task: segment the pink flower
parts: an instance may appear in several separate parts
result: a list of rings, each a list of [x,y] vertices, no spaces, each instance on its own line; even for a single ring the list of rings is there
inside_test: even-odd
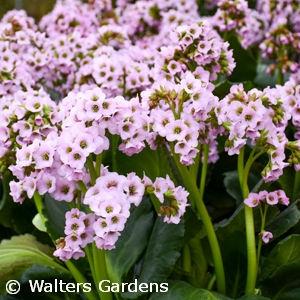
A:
[[[165,127],[166,131],[166,137],[168,141],[172,141],[179,140],[177,141],[183,140],[186,134],[186,132],[188,129],[187,125],[181,120],[176,120],[172,122],[167,124]]]
[[[260,198],[259,194],[255,193],[249,193],[248,197],[244,200],[244,202],[247,206],[251,207],[255,207],[259,205],[260,203]]]
[[[275,192],[270,192],[266,197],[266,202],[270,205],[276,205],[278,202],[278,194]]]
[[[81,219],[74,218],[70,219],[67,219],[66,222],[65,230],[64,231],[66,235],[74,234],[79,235],[85,230],[85,226],[83,222],[83,221],[79,220]]]
[[[71,234],[67,236],[66,236],[65,240],[66,244],[66,246],[71,248],[74,249],[80,246],[82,241],[80,237],[78,236],[76,236],[78,235],[74,233],[72,234]]]
[[[82,169],[84,166],[85,161],[86,163],[86,156],[84,152],[79,148],[75,149],[73,149],[68,155],[68,164],[69,164],[71,168],[78,169]]]
[[[276,193],[277,194],[279,203],[280,203],[287,206],[287,204],[288,206],[290,202],[289,198],[288,198],[283,190],[277,190]]]
[[[53,162],[54,150],[51,145],[50,145],[45,142],[44,142],[33,152],[33,156],[36,166],[37,169],[43,169],[47,167],[51,167]]]
[[[273,234],[271,232],[265,231],[263,230],[261,233],[261,237],[264,243],[268,243],[271,238],[273,238]]]
[[[22,190],[21,186],[21,182],[18,182],[12,181],[9,183],[10,187],[10,193],[9,193],[13,198],[14,202],[23,203],[24,199],[25,198],[21,198]]]
[[[123,187],[123,188],[127,195],[127,201],[131,202],[129,203],[133,203],[137,206],[141,203],[142,199],[143,196],[145,191],[145,187],[142,181],[139,177],[134,174],[136,173],[131,173],[127,175],[127,180],[124,182]]]
[[[94,230],[96,235],[100,237],[103,237],[110,229],[108,221],[104,218],[99,217],[101,218],[96,219],[98,220],[93,224],[93,228]]]
[[[28,149],[24,144],[22,148],[17,150],[16,153],[16,164],[20,167],[30,166],[32,163],[32,152],[29,147]]]
[[[25,177],[22,182],[23,189],[26,191],[29,198],[32,198],[34,193],[36,189],[36,179],[35,179],[31,177]]]
[[[56,177],[53,176],[49,173],[44,173],[37,183],[37,188],[40,195],[44,195],[47,192],[51,193],[55,191],[56,185]]]

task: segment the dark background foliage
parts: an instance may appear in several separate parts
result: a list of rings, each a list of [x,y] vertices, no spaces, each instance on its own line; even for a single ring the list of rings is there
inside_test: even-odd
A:
[[[42,0],[44,1],[38,0],[1,0],[0,3],[0,18],[2,18],[5,13],[15,8],[21,8],[25,9],[28,15],[33,17],[37,20],[40,20],[42,16],[46,14],[52,10],[56,0]]]

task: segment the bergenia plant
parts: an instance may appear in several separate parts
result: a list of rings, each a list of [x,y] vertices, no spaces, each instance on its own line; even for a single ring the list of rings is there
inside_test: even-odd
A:
[[[300,201],[300,93],[299,48],[300,42],[299,1],[250,1],[240,0],[200,1],[58,0],[52,11],[45,15],[38,24],[23,10],[6,12],[0,23],[0,174],[2,182],[2,198],[0,205],[0,293],[9,299],[87,299],[91,300],[136,299],[142,300],[183,299],[282,299],[299,299],[300,257]]]

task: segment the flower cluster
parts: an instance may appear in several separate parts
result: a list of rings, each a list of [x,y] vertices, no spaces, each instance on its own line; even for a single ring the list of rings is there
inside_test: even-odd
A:
[[[26,148],[36,140],[35,145],[39,142],[43,142],[51,132],[55,133],[59,130],[59,125],[62,120],[62,115],[57,105],[52,101],[47,93],[43,89],[37,90],[32,90],[32,89],[26,92],[18,91],[14,94],[14,97],[4,96],[1,100],[1,108],[2,112],[1,117],[1,136],[0,140],[1,152],[1,159],[2,171],[5,171],[6,168],[16,162],[21,167],[27,167],[31,165],[33,157],[32,155],[36,146],[31,146],[31,150]]]
[[[294,59],[293,54],[299,53],[299,43],[300,39],[299,32],[300,27],[299,24],[299,1],[295,0],[289,1],[284,0],[282,1],[260,0],[257,4],[257,11],[264,16],[266,23],[265,35],[264,40],[260,45],[263,57],[265,57],[276,61],[283,73],[289,72],[294,73],[298,70],[298,62]],[[268,69],[269,72],[273,73],[276,68],[275,64]]]
[[[61,238],[56,241],[57,245],[57,248],[53,255],[58,257],[64,261],[68,260],[72,258],[77,259],[86,255],[83,250],[82,250],[85,246],[93,241],[94,232],[93,225],[95,221],[95,215],[91,214],[87,214],[83,212],[78,210],[77,208],[73,208],[68,212],[66,214],[66,224],[64,232],[65,232],[66,236],[65,238]]]
[[[181,186],[175,187],[174,183],[170,179],[168,175],[166,179],[162,178],[156,178],[154,183],[146,176],[144,176],[143,181],[147,193],[155,195],[159,201],[163,204],[160,208],[159,212],[159,216],[164,216],[164,222],[177,224],[180,222],[180,218],[185,212],[187,204],[187,198],[189,193]]]
[[[263,16],[255,10],[248,8],[248,2],[244,0],[233,1],[223,0],[218,2],[218,8],[214,16],[211,17],[211,22],[220,32],[224,32],[224,38],[227,37],[228,33],[234,31],[241,40],[241,45],[246,49],[250,46],[262,42],[267,24]]]
[[[63,260],[67,260],[73,258],[77,259],[85,255],[82,249],[88,244],[94,242],[99,249],[111,250],[115,248],[115,244],[125,226],[127,220],[130,215],[130,207],[131,203],[138,207],[145,193],[154,194],[163,205],[167,201],[169,205],[161,206],[159,212],[159,216],[164,215],[164,222],[177,224],[184,213],[187,205],[187,199],[188,193],[183,187],[176,187],[169,177],[165,178],[156,178],[154,183],[145,175],[142,181],[135,173],[131,173],[126,176],[120,175],[115,172],[110,172],[102,166],[101,171],[101,175],[96,181],[95,185],[89,187],[82,202],[89,207],[91,213],[87,214],[77,209],[73,209],[66,214],[65,238],[60,238],[57,242],[57,249],[53,254]]]
[[[261,207],[260,207],[262,215],[261,214],[262,218],[265,218],[268,205],[274,206],[275,205],[280,204],[288,206],[290,202],[289,198],[288,198],[283,190],[278,190],[269,192],[265,190],[264,190],[257,193],[249,193],[248,197],[244,200],[244,204],[252,208],[261,206],[262,204],[266,204],[263,206],[264,212],[263,214],[262,211]],[[273,234],[270,232],[266,231],[262,229],[259,235],[264,243],[268,243],[271,238],[273,238]]]
[[[272,24],[270,30],[265,34],[265,38],[264,42],[260,44],[260,48],[262,51],[262,57],[271,59],[276,60],[276,63],[280,66],[283,73],[291,72],[293,73],[298,70],[298,63],[290,59],[290,53],[298,53],[300,48],[300,37],[299,33],[294,33],[288,29],[287,22],[286,18],[278,18],[276,23]],[[275,64],[268,69],[272,73],[276,68]]]
[[[218,9],[213,17],[212,22],[221,32],[235,30],[239,30],[246,25],[247,19],[250,13],[250,9],[248,7],[248,2],[244,0],[239,0],[235,1],[231,0],[220,0],[218,3]]]
[[[96,32],[99,26],[98,15],[100,16],[101,10],[104,10],[106,1],[98,1],[98,9],[95,9],[91,3],[83,3],[78,0],[58,0],[53,10],[42,18],[39,25],[42,30],[47,33],[48,37],[54,38],[63,35],[67,35],[76,31],[85,36],[92,32]]]
[[[165,77],[169,80],[174,80],[173,77],[182,77],[183,73],[187,71],[194,72],[196,76],[202,78],[206,81],[212,81],[216,79],[218,73],[230,75],[234,68],[235,64],[232,55],[232,50],[228,50],[229,43],[224,43],[215,30],[213,30],[206,22],[201,22],[197,23],[194,23],[189,26],[187,25],[178,26],[171,34],[171,38],[174,46],[162,47],[161,51],[156,60],[155,65],[158,75],[156,79],[160,80]],[[210,73],[206,73],[204,70],[208,71]],[[210,78],[206,78],[208,74]]]
[[[273,205],[282,204],[288,206],[289,204],[289,198],[288,198],[283,190],[277,190],[275,191],[270,192],[264,191],[262,191],[258,193],[249,193],[248,197],[244,200],[245,204],[250,207],[254,207],[258,206],[263,202],[267,203],[267,204],[272,206]]]
[[[219,125],[223,126],[229,134],[228,139],[225,144],[225,149],[229,155],[238,154],[241,148],[247,143],[247,139],[251,139],[251,144],[264,151],[269,155],[269,162],[262,172],[265,181],[271,181],[276,179],[283,173],[282,169],[289,164],[284,162],[285,156],[285,149],[287,141],[284,130],[291,116],[289,110],[286,111],[280,98],[279,90],[267,88],[262,91],[253,89],[246,93],[242,84],[232,86],[228,95],[223,99],[219,103],[215,110]]]
[[[163,144],[166,140],[171,146],[171,150],[180,155],[180,163],[189,165],[194,163],[194,159],[199,151],[198,146],[199,141],[204,144],[211,142],[211,152],[210,161],[216,161],[214,154],[218,155],[214,150],[215,143],[214,142],[216,135],[213,131],[210,123],[205,121],[210,119],[209,112],[217,105],[218,99],[210,91],[203,87],[200,79],[196,79],[192,73],[188,73],[186,77],[178,84],[169,82],[165,79],[160,82],[153,85],[152,88],[142,92],[142,104],[150,109],[150,117],[149,121],[150,127],[150,134],[147,141],[152,149],[156,149],[158,145]]]
[[[132,40],[143,48],[157,49],[164,45],[168,45],[170,41],[169,32],[182,24],[188,24],[199,20],[198,9],[196,2],[194,0],[178,1],[172,1],[146,0],[141,0],[134,3],[127,3],[126,5],[122,5],[122,9],[116,12],[119,19],[126,29]]]
[[[90,187],[87,191],[83,200],[83,204],[87,204],[96,217],[95,222],[93,226],[95,233],[94,241],[99,249],[111,249],[115,248],[115,243],[120,235],[120,231],[124,229],[126,221],[130,215],[130,204],[133,203],[138,206],[142,200],[144,194],[145,188],[140,178],[133,173],[128,174],[127,177],[118,174],[114,172],[108,172],[105,168],[101,175],[97,180],[94,186]]]

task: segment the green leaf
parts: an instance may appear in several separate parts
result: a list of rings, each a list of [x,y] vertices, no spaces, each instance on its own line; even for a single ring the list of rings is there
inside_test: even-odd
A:
[[[204,288],[208,284],[207,279],[207,270],[208,264],[202,248],[201,240],[197,237],[196,237],[192,239],[191,239],[188,244],[191,252],[191,258],[192,262],[191,269],[191,273],[189,277],[188,275],[189,283],[190,283],[194,286],[199,288],[202,287]]]
[[[171,166],[172,162],[170,157],[168,157],[164,149],[160,147],[156,150],[152,150],[148,147],[144,148],[140,153],[128,156],[123,153],[119,151],[116,152],[117,166],[118,172],[125,175],[131,172],[135,172],[138,176],[142,178],[145,173],[150,179],[154,181],[158,176],[164,177],[168,174],[175,184],[180,183],[180,179],[175,166]]]
[[[37,265],[36,264],[31,267],[25,270],[22,274],[18,280],[21,285],[24,283],[28,282],[30,280],[38,280],[50,278],[63,279],[66,281],[72,281],[73,278],[69,272],[65,272],[68,270],[63,271],[45,266]]]
[[[43,232],[46,232],[47,230],[44,223],[43,222],[41,218],[41,216],[38,212],[34,218],[33,218],[32,222],[35,227],[39,230]]]
[[[300,200],[298,200],[292,204],[282,212],[267,226],[266,226],[265,230],[268,231],[272,232],[273,236],[273,238],[276,238],[280,236],[286,232],[292,227],[296,225],[299,221],[300,217]]]
[[[275,206],[269,206],[268,208],[265,222],[265,226],[266,226],[271,223],[274,219],[280,212],[279,208]],[[261,215],[258,207],[255,207],[253,211],[254,220],[255,230],[257,232],[261,230]]]
[[[281,186],[281,187],[285,192],[288,198],[292,199],[293,195],[293,186],[294,180],[295,172],[292,171],[292,168],[284,168],[283,170],[283,174],[281,175],[277,181]]]
[[[223,260],[225,272],[226,281],[226,285],[227,295],[235,299],[240,296],[244,292],[247,275],[247,258],[246,237],[245,233],[241,231],[236,231],[223,240],[220,244]]]
[[[36,264],[47,267],[49,267],[62,272],[69,273],[66,269],[59,264],[52,254],[54,249],[37,241],[32,235],[27,234],[25,235],[12,237],[10,240],[3,240],[0,245],[0,291],[3,295],[5,292],[5,284],[8,280],[13,279],[19,278],[24,271]]]
[[[215,87],[213,94],[221,99],[228,95],[232,86],[237,84],[237,83],[238,82],[231,82],[227,80],[226,80],[219,82]],[[251,81],[247,81],[241,82],[239,81],[238,83],[241,83],[242,83],[246,92],[253,88],[254,88],[254,86]]]
[[[151,202],[148,196],[144,196],[143,200],[139,206],[132,209],[130,216],[121,235],[116,244],[116,248],[114,250],[108,251],[106,253],[107,268],[110,279],[114,282],[121,283],[123,278],[138,259],[147,246],[148,241],[150,236],[153,224],[153,214]]]
[[[169,224],[164,222],[162,217],[158,217],[156,220],[143,261],[141,273],[137,283],[162,283],[166,281],[172,270],[177,260],[180,256],[180,251],[183,245],[184,225],[183,219],[179,224]],[[125,298],[134,299],[143,293],[142,292],[132,293],[127,292],[121,294]]]
[[[214,225],[215,230],[219,240],[225,239],[227,236],[232,234],[233,232],[242,230],[245,226],[244,208],[244,204],[242,202],[235,211],[228,219],[224,219],[218,223]]]
[[[231,86],[232,88],[233,83],[228,81],[229,80],[225,80],[221,82],[220,82],[216,85],[214,90],[213,93],[216,96],[220,98],[218,99],[223,99],[229,93]]]
[[[62,280],[64,283],[75,282],[73,278],[70,273],[66,273],[52,268],[38,265],[34,265],[29,268],[24,272],[23,272],[21,276],[18,280],[21,285],[20,291],[17,295],[22,299],[46,299],[55,299],[59,300],[64,299],[69,300],[73,300],[77,299],[75,293],[65,292],[60,292],[54,293],[54,288],[52,293],[41,292],[37,292],[33,293],[29,284],[29,280],[38,280],[40,283],[42,279],[46,284],[46,282],[54,284],[54,280]],[[66,285],[62,285],[62,289],[65,290]]]
[[[300,299],[300,262],[290,262],[290,263],[283,265],[276,270],[271,276],[262,283],[261,288],[263,296],[269,297],[274,300]]]
[[[259,277],[262,282],[265,279],[275,272],[279,267],[285,264],[292,262],[300,262],[300,255],[299,257],[300,249],[300,235],[291,235],[286,238],[278,243],[272,250],[266,258],[263,263],[261,267],[261,272]]]
[[[272,299],[268,298],[262,296],[256,295],[255,295],[248,294],[243,296],[239,298],[237,299],[239,300],[270,300]]]
[[[133,156],[128,156],[123,153],[119,151],[116,152],[117,166],[119,173],[123,174],[127,174],[131,172],[135,172],[138,176],[142,178],[144,173],[152,180],[159,176],[160,172],[159,164],[159,160],[157,151],[152,150],[148,147],[144,149],[140,153],[132,155]]]
[[[233,72],[229,77],[228,79],[233,82],[238,82],[249,81],[247,80],[253,81],[256,76],[256,61],[250,53],[250,52],[242,48],[242,47],[237,39],[236,35],[231,35],[231,36],[228,41],[230,44],[230,48],[233,49],[233,56],[235,60],[236,64],[236,66]]]
[[[257,65],[257,70],[256,68],[257,75],[254,80],[255,85],[261,88],[266,88],[267,86],[274,87],[276,87],[275,86],[277,82],[277,71],[273,76],[267,73],[267,68],[270,66],[267,64],[261,64]]]
[[[225,239],[228,236],[232,234],[236,231],[242,231],[245,227],[244,204],[242,202],[230,217],[222,220],[214,225],[217,236],[220,241]],[[266,219],[266,224],[273,224],[274,217],[278,215],[280,211],[277,207],[270,206],[268,209]],[[261,217],[260,212],[258,207],[253,209],[253,214],[255,227],[255,231],[259,231],[261,226]]]
[[[183,281],[170,281],[168,284],[168,292],[162,292],[153,293],[149,299],[150,300],[181,300],[179,299],[186,300],[230,300],[230,298],[221,294],[203,289],[199,289],[194,287]]]
[[[187,242],[191,239],[197,235],[198,236],[200,236],[200,232],[204,232],[205,231],[204,228],[202,221],[200,220],[191,206],[188,206],[184,215],[184,222],[185,230],[184,239],[184,243]]]
[[[238,173],[236,170],[224,173],[225,177],[224,182],[224,184],[229,195],[233,197],[236,201],[238,205],[243,202],[243,198],[239,182]],[[258,182],[259,180],[256,176],[250,173],[248,177],[248,185],[250,190],[252,190]]]
[[[44,204],[43,213],[46,218],[47,218],[47,222],[45,224],[48,233],[52,239],[53,240],[55,240],[66,235],[64,233],[65,221],[65,216],[66,212],[70,210],[69,206],[68,205],[65,201],[59,201],[55,200],[47,193],[44,198]]]
[[[32,223],[33,218],[36,213],[36,209],[34,205],[30,200],[26,199],[23,204],[13,202],[13,198],[9,194],[10,191],[9,182],[13,180],[12,173],[8,176],[4,176],[0,182],[0,194],[2,199],[0,199],[0,224],[6,227],[11,228],[19,234],[31,231],[35,228]]]

